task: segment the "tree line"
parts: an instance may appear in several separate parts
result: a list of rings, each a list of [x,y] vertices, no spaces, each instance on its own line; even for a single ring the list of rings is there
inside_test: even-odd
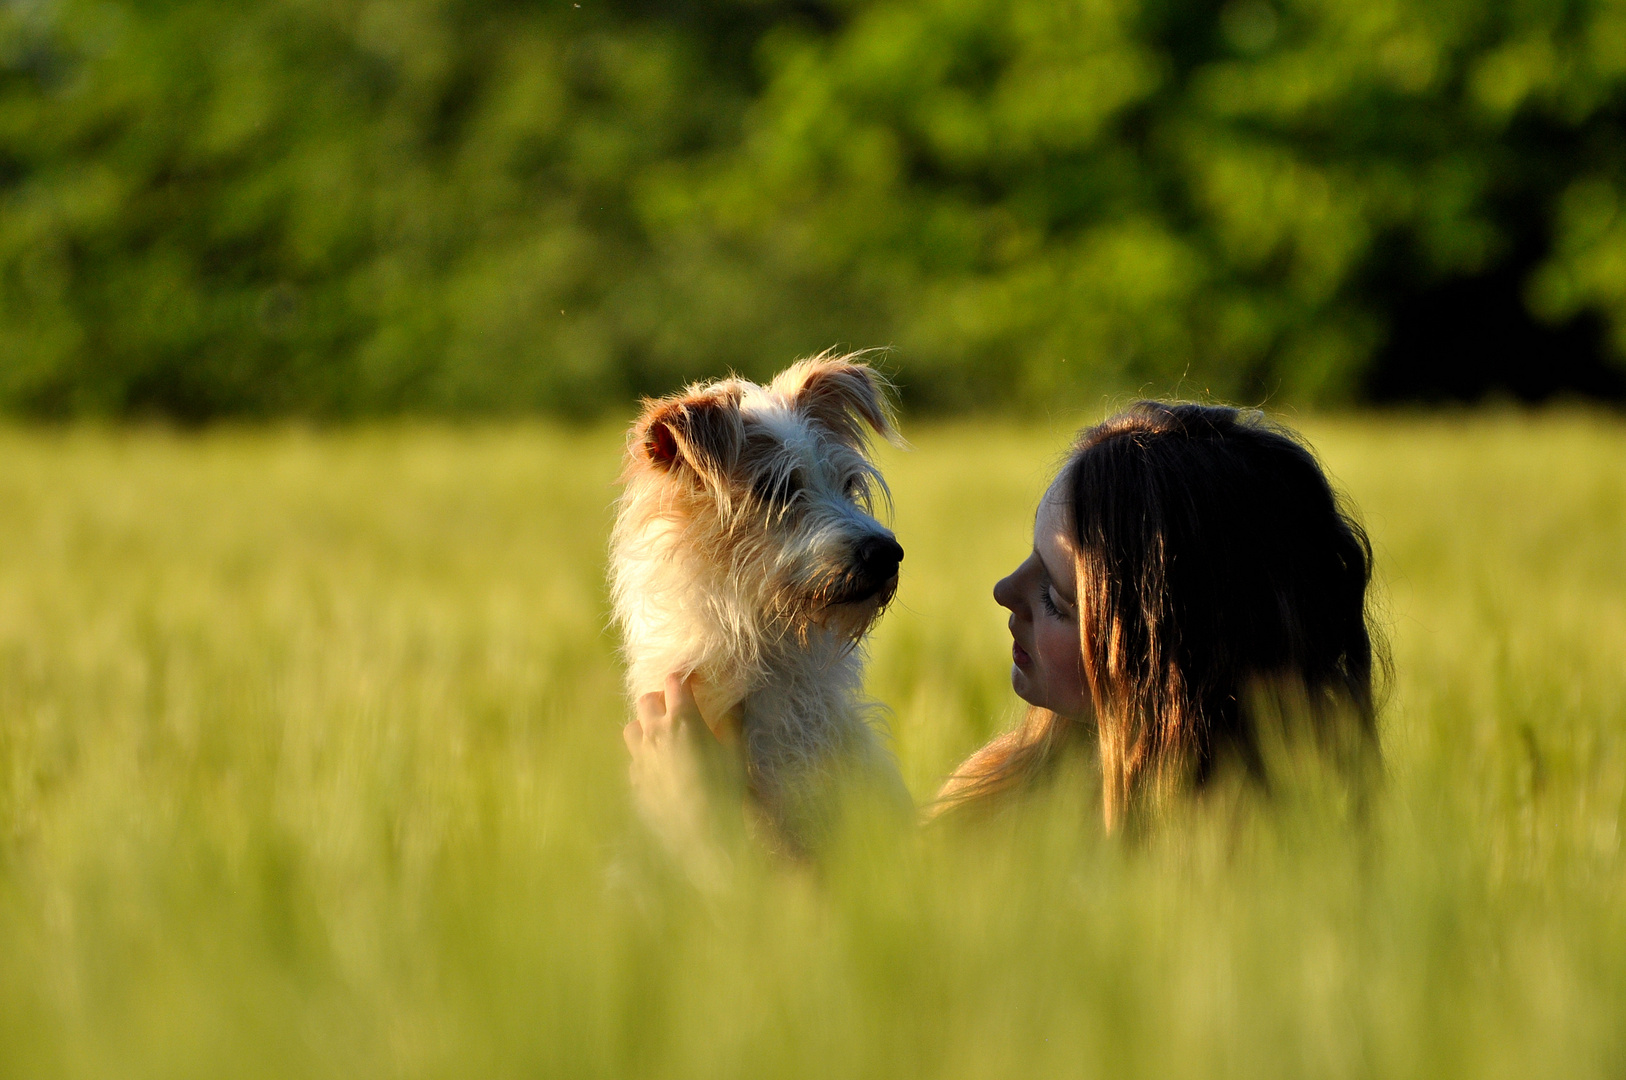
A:
[[[1626,388],[1626,4],[1616,0],[625,0],[12,0],[0,5],[0,409],[28,416],[363,416],[404,412],[593,415],[726,369],[759,376],[828,346],[880,347],[912,406],[945,410],[1039,406],[1136,392],[1314,403],[1565,390],[1618,398]]]

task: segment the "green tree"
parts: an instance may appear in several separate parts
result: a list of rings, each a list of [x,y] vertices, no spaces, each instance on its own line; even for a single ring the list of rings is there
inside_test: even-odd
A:
[[[757,376],[829,344],[896,346],[891,360],[913,402],[947,409],[1056,401],[1110,390],[1339,401],[1361,394],[1400,304],[1441,282],[1504,268],[1520,280],[1520,304],[1553,323],[1595,312],[1626,355],[1626,240],[1621,91],[1626,84],[1626,7],[1616,0],[850,0],[583,1],[455,0],[17,0],[0,5],[0,408],[40,415],[358,415],[400,411],[589,413],[731,367]]]
[[[738,152],[691,184],[695,202],[679,213],[758,251],[757,263],[818,270],[879,313],[870,324],[894,343],[922,397],[948,405],[1123,388],[1322,400],[1352,397],[1388,331],[1397,276],[1416,289],[1508,260],[1530,218],[1549,255],[1528,282],[1528,303],[1549,320],[1602,308],[1626,342],[1626,234],[1618,216],[1626,8],[1618,4],[1419,0],[1236,0],[1224,5],[1173,0],[895,0],[859,5],[841,34],[770,37],[762,53],[771,76]]]

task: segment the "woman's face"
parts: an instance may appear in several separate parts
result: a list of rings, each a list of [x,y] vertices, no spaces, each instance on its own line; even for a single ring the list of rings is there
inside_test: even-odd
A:
[[[1011,611],[1008,625],[1013,638],[1012,684],[1018,696],[1029,703],[1069,717],[1078,717],[1087,709],[1087,693],[1084,686],[1075,579],[1074,546],[1070,537],[1068,499],[1053,486],[1046,494],[1036,514],[1032,553],[1009,575],[996,583],[993,594],[997,603]]]

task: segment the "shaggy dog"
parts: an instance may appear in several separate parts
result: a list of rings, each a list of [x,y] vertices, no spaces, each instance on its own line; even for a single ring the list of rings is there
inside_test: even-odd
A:
[[[708,717],[739,710],[749,786],[776,839],[797,852],[813,847],[825,827],[831,783],[857,773],[896,778],[895,769],[871,770],[886,754],[870,721],[876,708],[862,698],[863,636],[895,593],[903,550],[872,512],[888,492],[867,451],[871,433],[896,441],[886,382],[852,356],[823,355],[798,362],[764,387],[738,378],[691,386],[680,394],[648,402],[630,431],[619,511],[611,540],[610,575],[616,621],[622,630],[631,698],[661,688],[668,673],[697,673],[696,700]]]

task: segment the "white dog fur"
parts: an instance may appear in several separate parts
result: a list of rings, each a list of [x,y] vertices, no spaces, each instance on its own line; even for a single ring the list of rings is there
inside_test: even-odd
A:
[[[740,709],[750,789],[780,840],[804,851],[817,841],[831,782],[858,771],[886,778],[907,798],[875,729],[877,708],[862,697],[863,636],[894,594],[902,548],[872,512],[889,494],[867,451],[871,433],[896,441],[885,380],[853,356],[823,355],[798,362],[764,387],[738,378],[691,386],[678,395],[648,402],[629,434],[622,496],[611,542],[610,573],[615,617],[622,634],[631,699],[662,687],[668,673],[696,673],[698,704],[709,717]]]

